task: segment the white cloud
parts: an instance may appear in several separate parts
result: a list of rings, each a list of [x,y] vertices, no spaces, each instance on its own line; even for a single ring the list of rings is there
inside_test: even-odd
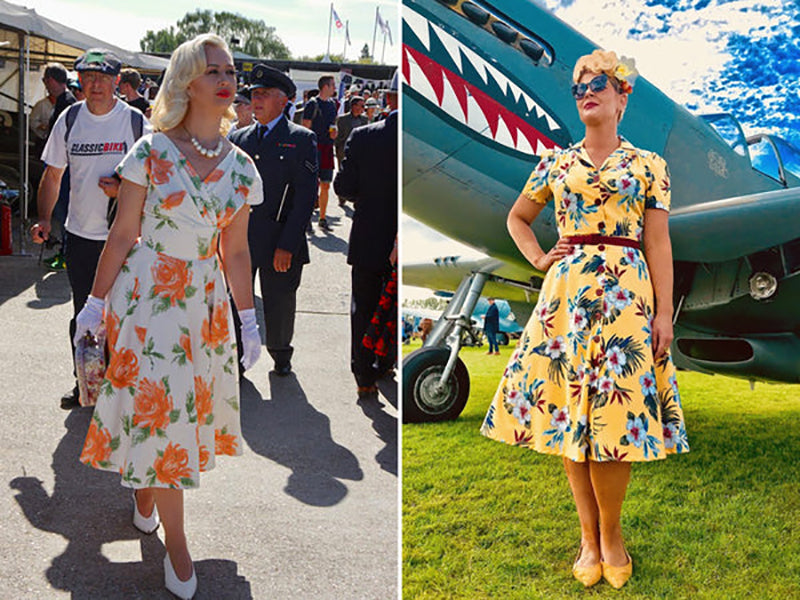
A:
[[[463,258],[484,258],[484,254],[472,248],[445,236],[407,215],[403,215],[401,220],[402,260],[404,264],[427,262],[432,262],[434,258],[446,256],[459,256]]]

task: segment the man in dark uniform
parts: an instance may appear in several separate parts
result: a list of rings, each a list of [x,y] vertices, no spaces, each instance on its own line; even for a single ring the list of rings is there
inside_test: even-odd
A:
[[[494,298],[490,297],[488,300],[489,306],[484,317],[484,330],[489,346],[489,350],[486,354],[499,354],[499,347],[496,338],[499,328],[499,310],[495,303]]]
[[[289,96],[295,93],[295,86],[291,79],[279,70],[259,63],[252,71],[250,89],[254,123],[231,134],[229,139],[252,157],[264,183],[264,203],[252,208],[249,222],[248,237],[254,279],[258,270],[265,316],[267,350],[275,362],[275,372],[279,375],[291,374],[292,341],[296,306],[296,291],[300,284],[303,265],[310,262],[305,229],[312,213],[317,193],[317,151],[315,134],[307,129],[288,121],[283,112]],[[238,321],[236,325],[237,343],[241,335]]]
[[[398,157],[397,74],[387,97],[392,110],[384,121],[354,129],[346,143],[344,160],[333,184],[336,194],[354,202],[355,208],[349,244],[348,261],[352,268],[351,333],[351,369],[355,376],[360,399],[377,394],[376,382],[382,373],[390,369],[392,365],[374,363],[374,355],[362,345],[362,340],[380,300],[382,289],[397,258]]]

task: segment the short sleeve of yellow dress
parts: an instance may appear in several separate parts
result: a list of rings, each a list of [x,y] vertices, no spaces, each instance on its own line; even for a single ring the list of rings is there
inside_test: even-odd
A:
[[[644,158],[645,171],[645,175],[648,182],[645,199],[645,209],[660,209],[669,211],[671,206],[671,197],[670,178],[668,166],[665,160],[655,153],[647,153]]]
[[[654,312],[654,294],[644,253],[640,250],[646,209],[670,209],[670,180],[666,162],[655,153],[639,150],[625,140],[598,169],[581,144],[543,155],[521,193],[531,200],[544,205],[552,198],[560,235],[602,235],[609,243],[575,244],[569,254],[552,265],[546,275],[535,308],[509,361],[480,431],[491,439],[578,461],[646,461],[665,458],[668,454],[688,452],[689,448],[674,365],[669,354],[655,361],[651,335]]]
[[[539,204],[547,204],[553,196],[549,181],[551,168],[555,161],[556,157],[552,150],[547,150],[542,155],[539,162],[531,174],[521,193],[530,200]]]

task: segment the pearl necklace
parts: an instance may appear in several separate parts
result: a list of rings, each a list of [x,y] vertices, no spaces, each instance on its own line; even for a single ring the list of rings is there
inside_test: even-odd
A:
[[[208,158],[214,158],[218,157],[221,153],[223,149],[223,141],[221,137],[218,143],[214,149],[208,149],[202,146],[199,141],[195,137],[190,134],[191,138],[191,143],[198,153]]]

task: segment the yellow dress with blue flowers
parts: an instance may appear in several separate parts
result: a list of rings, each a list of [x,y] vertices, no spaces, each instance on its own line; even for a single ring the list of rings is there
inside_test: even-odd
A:
[[[651,329],[654,312],[654,294],[644,254],[638,247],[596,244],[576,244],[568,255],[553,264],[546,274],[535,309],[506,368],[480,431],[488,438],[579,461],[649,461],[689,450],[674,365],[669,353],[655,361],[651,343]],[[638,149],[624,140],[597,170],[582,143],[543,155],[522,193],[533,202],[545,204],[555,197],[555,212],[560,237],[595,234],[642,242],[645,209],[670,209],[670,184],[667,164],[658,154]]]

